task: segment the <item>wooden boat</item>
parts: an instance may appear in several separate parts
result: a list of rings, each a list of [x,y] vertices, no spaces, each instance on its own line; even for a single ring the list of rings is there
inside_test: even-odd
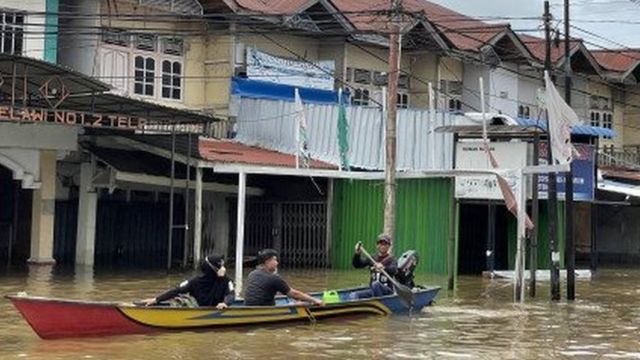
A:
[[[37,334],[43,339],[151,333],[165,331],[188,330],[277,323],[292,321],[315,321],[323,318],[365,314],[386,315],[420,311],[424,306],[430,306],[440,287],[421,288],[414,291],[414,305],[410,308],[395,294],[382,297],[356,300],[350,300],[349,293],[363,288],[357,288],[338,290],[335,302],[321,306],[293,303],[286,297],[278,298],[275,306],[244,306],[241,300],[220,311],[214,307],[184,308],[153,306],[148,307],[125,303],[71,300],[30,296],[23,293],[13,296],[5,296],[10,300]],[[323,293],[313,293],[316,297],[321,298]]]

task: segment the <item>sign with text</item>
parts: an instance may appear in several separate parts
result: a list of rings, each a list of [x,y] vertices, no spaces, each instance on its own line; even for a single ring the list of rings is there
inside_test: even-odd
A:
[[[594,199],[594,185],[595,147],[587,144],[573,144],[575,151],[572,163],[574,190],[574,200],[588,201]],[[538,182],[539,197],[544,199],[548,198],[548,175],[539,175]],[[557,177],[557,181],[558,199],[565,199],[565,175],[560,173]],[[547,143],[540,143],[539,150],[539,164],[547,164],[547,151],[548,147]]]
[[[498,185],[496,176],[492,175],[476,175],[472,176],[456,176],[455,193],[456,198],[475,199],[486,199],[503,200],[502,194]],[[524,142],[491,142],[490,149],[498,164],[500,169],[518,169],[527,166],[527,152],[528,144]],[[482,142],[458,142],[456,145],[456,151],[455,168],[463,170],[483,170],[492,168]],[[518,186],[516,174],[512,176],[504,175],[515,194]]]
[[[247,51],[247,57],[246,62],[248,78],[258,80],[300,87],[312,88],[326,90],[334,90],[334,85],[335,61],[320,61],[313,63],[278,57],[265,53],[251,47]]]
[[[148,123],[147,119],[136,117],[113,115],[107,115],[96,113],[62,110],[35,108],[21,108],[9,106],[0,106],[0,121],[29,122],[35,123],[39,122],[54,123],[69,125],[75,125],[99,128],[143,129]]]

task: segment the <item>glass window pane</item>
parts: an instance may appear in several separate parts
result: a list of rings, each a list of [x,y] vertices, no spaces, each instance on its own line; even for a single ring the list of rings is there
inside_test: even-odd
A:
[[[171,62],[166,60],[162,62],[162,71],[165,73],[170,73],[171,71]]]
[[[181,97],[181,90],[179,89],[174,89],[173,92],[173,98],[176,99],[180,99]]]
[[[173,73],[176,74],[181,74],[181,63],[177,62],[174,62],[173,65]]]
[[[146,68],[148,70],[154,70],[155,68],[155,61],[154,59],[149,57],[150,58],[147,58],[145,62]]]
[[[143,92],[143,87],[141,83],[136,82],[134,86],[134,93],[138,94],[142,94]]]
[[[145,95],[153,96],[153,85],[146,85],[145,88]]]
[[[165,98],[169,98],[171,93],[171,89],[167,87],[163,87],[162,92],[162,97]]]
[[[167,86],[171,84],[171,79],[170,75],[163,74],[162,77],[162,84],[163,86]]]
[[[173,86],[176,87],[180,87],[181,83],[180,81],[180,77],[176,76],[174,76],[173,79]]]
[[[135,59],[135,67],[140,69],[144,68],[144,60],[142,56],[136,56]]]

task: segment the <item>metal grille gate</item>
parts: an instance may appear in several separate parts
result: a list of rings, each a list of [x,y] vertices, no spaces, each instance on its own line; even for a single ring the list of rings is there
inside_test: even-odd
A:
[[[246,208],[245,229],[245,255],[251,256],[256,254],[262,248],[275,248],[280,254],[282,265],[289,268],[310,267],[325,267],[329,266],[327,254],[327,207],[326,202],[317,201],[289,202],[255,201],[248,200]],[[230,209],[232,213],[231,240],[230,253],[234,254],[236,229],[235,218],[236,207],[233,203]]]

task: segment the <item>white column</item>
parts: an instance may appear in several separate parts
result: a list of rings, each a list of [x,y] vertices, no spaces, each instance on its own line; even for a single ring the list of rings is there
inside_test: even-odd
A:
[[[80,166],[80,175],[79,198],[76,245],[76,250],[75,261],[76,265],[85,265],[90,266],[94,265],[95,251],[95,241],[97,206],[97,194],[96,189],[93,185],[93,179],[95,164],[93,161],[90,163],[82,163]]]
[[[238,196],[237,205],[237,224],[236,241],[235,288],[236,296],[239,296],[242,291],[243,265],[244,248],[244,233],[245,211],[246,189],[246,174],[240,171],[239,176]]]
[[[55,204],[56,168],[56,151],[50,150],[44,150],[39,153],[40,177],[41,187],[33,191],[32,208],[31,242],[29,263],[38,264],[54,264],[53,252],[54,230]]]
[[[199,265],[201,256],[202,230],[202,213],[203,197],[202,199],[203,192],[202,175],[203,171],[201,167],[196,167],[195,198],[195,202],[194,231],[193,235],[194,237],[194,250],[193,248],[194,259],[193,263],[196,270]]]

